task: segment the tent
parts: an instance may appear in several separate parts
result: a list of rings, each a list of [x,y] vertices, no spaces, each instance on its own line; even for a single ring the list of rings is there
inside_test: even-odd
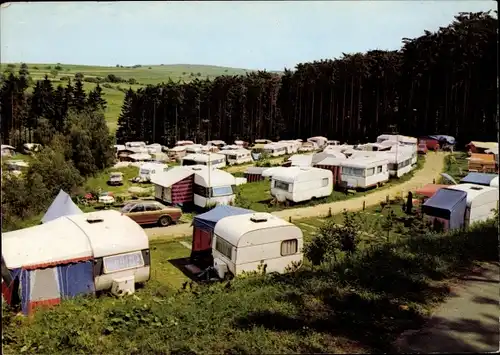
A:
[[[469,183],[479,185],[487,186],[491,186],[491,182],[496,178],[499,176],[497,174],[485,173],[481,173],[471,172],[460,181],[460,183]]]
[[[447,135],[429,135],[428,137],[432,139],[434,139],[440,142],[444,142],[447,144],[451,145],[455,145],[456,141],[454,137]]]
[[[211,246],[213,233],[216,223],[223,218],[236,215],[253,213],[253,211],[237,207],[227,206],[229,205],[220,205],[205,213],[195,216],[193,220],[193,234],[191,260],[199,259],[203,259],[211,255]]]
[[[63,216],[78,214],[82,214],[83,213],[78,206],[74,203],[69,195],[62,190],[60,190],[58,194],[45,214],[42,219],[42,223],[46,223],[53,220]]]
[[[422,209],[423,214],[426,215],[427,219],[433,222],[438,221],[443,223],[445,230],[461,228],[464,224],[465,213],[467,206],[467,192],[445,188],[441,188],[430,198],[423,204]]]
[[[439,189],[448,187],[450,185],[438,184],[428,184],[416,190],[415,192],[417,195],[421,195],[425,197],[426,198],[431,198]]]

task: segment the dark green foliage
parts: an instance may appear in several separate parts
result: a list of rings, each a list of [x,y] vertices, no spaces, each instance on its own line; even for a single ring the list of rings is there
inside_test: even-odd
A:
[[[83,80],[84,78],[84,74],[79,72],[77,74],[76,72],[74,76],[76,80]]]
[[[349,142],[372,140],[377,136],[394,128],[401,133],[416,136],[439,132],[455,136],[461,145],[473,140],[496,141],[496,78],[489,74],[496,71],[497,19],[486,13],[466,13],[458,15],[452,24],[433,33],[427,31],[423,36],[413,39],[406,39],[400,51],[373,50],[366,53],[347,54],[338,59],[298,64],[294,70],[286,70],[282,76],[265,72],[250,73],[245,76],[220,76],[211,81],[199,80],[196,85],[199,96],[185,95],[193,90],[193,83],[168,83],[137,91],[134,99],[132,116],[142,128],[130,127],[130,133],[120,135],[131,136],[138,140],[170,144],[178,138],[205,140],[217,138],[230,142],[237,137],[249,141],[263,137],[289,139],[321,135]],[[199,136],[200,118],[208,122],[203,126],[204,136]],[[199,111],[192,109],[194,101],[199,102]],[[159,97],[159,101],[150,100],[151,95]],[[198,79],[198,74],[191,73],[189,77]]]

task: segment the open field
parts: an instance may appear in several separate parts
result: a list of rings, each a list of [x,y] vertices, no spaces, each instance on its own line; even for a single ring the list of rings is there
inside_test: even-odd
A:
[[[117,88],[127,89],[130,87],[135,90],[146,85],[171,81],[183,81],[187,82],[196,78],[203,79],[207,78],[211,79],[221,75],[241,75],[252,71],[244,69],[221,67],[217,66],[180,64],[168,65],[144,65],[138,68],[128,67],[87,66],[83,65],[27,63],[31,78],[35,81],[42,80],[46,74],[56,87],[59,83],[64,86],[68,83],[59,79],[62,77],[69,77],[73,80],[76,73],[81,73],[86,77],[99,77],[103,78],[110,74],[113,74],[126,80],[135,79],[138,84],[131,85],[127,83],[112,84],[107,83],[106,87],[100,84],[103,90],[104,96],[108,104],[105,115],[110,130],[114,133],[116,129],[117,120],[121,110],[125,93]],[[87,82],[84,82],[84,87],[87,92],[93,89],[96,84]],[[0,69],[2,73],[6,70],[8,64],[2,62]],[[62,69],[57,71],[57,75],[55,77],[52,72],[59,65]],[[15,63],[14,73],[19,70],[20,63]]]

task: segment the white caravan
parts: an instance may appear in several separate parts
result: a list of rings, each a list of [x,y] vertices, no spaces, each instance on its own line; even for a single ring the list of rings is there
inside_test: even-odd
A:
[[[226,166],[226,158],[224,155],[213,153],[208,154],[191,154],[184,156],[181,160],[181,165],[184,166],[201,165],[210,166],[213,168],[221,168]]]
[[[203,151],[203,145],[199,144],[194,144],[192,145],[185,145],[185,150],[187,154],[193,154],[202,153]]]
[[[192,169],[195,172],[193,190],[193,196],[194,204],[200,207],[204,208],[213,204],[220,205],[226,205],[234,203],[235,196],[236,180],[234,176],[226,172],[221,170],[198,165],[187,167]]]
[[[270,144],[265,144],[263,148],[263,151],[273,157],[281,156],[286,154],[287,150],[287,146],[285,144],[279,143],[268,143]]]
[[[128,150],[129,150],[135,153],[148,153],[148,149],[146,147],[146,143],[144,142],[126,142],[125,145],[125,149]]]
[[[311,137],[307,139],[308,142],[312,142],[316,144],[317,145],[319,149],[321,149],[327,146],[328,139],[324,137],[320,136],[314,136],[316,137]]]
[[[214,237],[212,241],[212,252],[214,259],[214,266],[220,278],[224,278],[228,273],[236,276],[246,272],[258,271],[259,267],[263,267],[267,273],[284,273],[295,264],[299,266],[303,260],[303,233],[298,227],[268,213],[250,213],[225,217],[218,221],[214,229]]]
[[[267,144],[274,143],[271,140],[267,139],[255,139],[254,143],[257,144]]]
[[[411,164],[414,165],[417,163],[418,156],[417,149],[417,145],[414,146],[410,145],[394,145],[390,148],[389,152],[392,153],[402,154],[406,154],[411,156]]]
[[[252,157],[251,156],[251,152],[245,149],[241,148],[237,150],[229,150],[224,152],[225,157],[226,155],[227,163],[230,165],[243,164],[248,163],[253,161]]]
[[[182,141],[177,141],[175,145],[176,146],[183,146],[196,144],[192,141],[188,140],[180,140]]]
[[[397,153],[392,151],[388,152],[380,153],[382,157],[382,153],[386,157],[389,162],[388,166],[389,174],[390,175],[398,178],[410,172],[414,167],[412,164],[413,155],[411,151],[405,150],[407,151],[400,151]]]
[[[467,194],[467,205],[465,213],[465,227],[476,222],[483,221],[494,217],[494,210],[499,208],[499,201],[498,188],[486,186],[482,186],[466,183],[468,184],[460,184],[447,186],[450,189],[465,191]]]
[[[300,202],[331,195],[333,188],[333,174],[330,170],[308,167],[290,167],[278,170],[272,175],[271,186],[271,195],[280,201],[288,200],[295,202]]]
[[[361,158],[355,158],[347,159],[341,162],[342,170],[341,177],[341,181],[347,184],[347,187],[353,189],[360,188],[365,189],[374,186],[381,185],[389,180],[388,161],[386,158],[376,157],[369,158],[363,157]]]
[[[299,148],[301,147],[302,143],[297,141],[291,140],[282,140],[277,143],[285,145],[286,149],[286,154],[293,154],[297,153]]]
[[[168,166],[166,164],[152,163],[145,163],[140,166],[139,173],[139,177],[141,182],[150,182],[153,175],[160,173],[165,172],[168,170]]]

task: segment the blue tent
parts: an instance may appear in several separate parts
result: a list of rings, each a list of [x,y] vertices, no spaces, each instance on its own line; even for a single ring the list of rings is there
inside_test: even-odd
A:
[[[42,223],[46,223],[53,220],[63,216],[78,214],[82,214],[83,213],[78,206],[74,203],[69,195],[62,190],[61,189],[51,205],[42,219]]]
[[[466,176],[459,182],[464,183],[469,183],[479,185],[490,186],[492,180],[499,175],[495,174],[481,173],[471,172],[473,173],[470,173]]]
[[[443,188],[438,190],[435,194],[424,203],[422,207],[422,211],[425,215],[447,221],[448,229],[454,229],[462,227],[464,224],[465,213],[467,205],[467,192],[463,191]]]
[[[220,220],[225,217],[244,214],[253,213],[254,211],[232,206],[224,205],[220,205],[207,212],[199,215],[195,216],[193,220],[193,224],[195,228],[199,227],[203,229],[209,229],[211,233],[215,227],[216,223]]]

